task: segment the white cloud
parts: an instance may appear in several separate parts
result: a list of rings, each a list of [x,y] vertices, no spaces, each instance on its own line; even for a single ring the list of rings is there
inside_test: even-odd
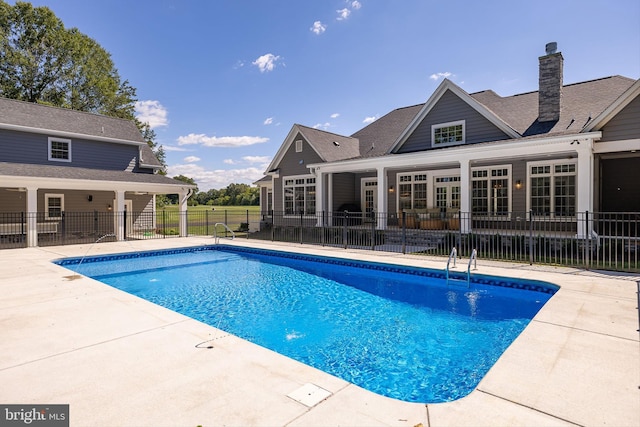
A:
[[[268,125],[272,124],[274,119],[272,118],[274,117],[270,117],[266,119],[265,119],[263,123],[264,125]]]
[[[449,72],[440,72],[438,73],[431,74],[429,78],[433,80],[437,80],[441,78],[449,78],[453,74]]]
[[[237,163],[232,159],[227,159],[223,160],[223,163],[232,165]]]
[[[377,120],[377,116],[369,116],[371,117],[366,117],[363,121],[363,123],[368,124],[369,124]]]
[[[334,113],[329,116],[333,119],[334,119],[340,116],[340,114],[338,113]]]
[[[330,123],[328,122],[324,122],[326,123],[319,123],[313,126],[314,129],[321,129],[325,130],[329,128],[330,127]]]
[[[197,162],[201,160],[199,157],[195,156],[188,156],[183,159],[183,160],[188,163],[190,163]]]
[[[338,13],[338,17],[336,18],[338,21],[345,20],[348,18],[351,13],[351,11],[347,8],[345,8],[343,9],[335,11]]]
[[[352,9],[357,10],[361,8],[362,6],[360,2],[356,0],[354,0],[351,4]]]
[[[167,167],[167,172],[168,176],[172,176],[183,175],[192,178],[197,184],[200,191],[207,191],[214,188],[219,189],[227,187],[230,183],[244,183],[249,185],[263,177],[264,169],[252,167],[241,169],[225,169],[211,170],[196,164],[192,163],[190,164],[183,164],[171,165]]]
[[[135,106],[134,105],[136,118],[143,123],[148,123],[151,128],[155,128],[168,125],[167,112],[166,108],[159,103],[161,102],[154,100],[147,100],[145,101],[136,101]]]
[[[189,151],[189,150],[185,148],[167,145],[164,145],[162,146],[164,151],[167,152],[171,151],[172,152],[182,152]]]
[[[269,138],[253,136],[232,136],[222,137],[208,136],[204,134],[194,134],[192,133],[186,136],[180,136],[178,139],[178,145],[186,145],[199,144],[208,147],[234,147],[247,146],[261,143],[268,142]]]
[[[267,156],[245,156],[241,158],[247,162],[252,164],[259,163],[263,164],[267,164],[271,161],[271,157]]]
[[[263,55],[256,59],[252,64],[257,66],[260,70],[260,72],[269,72],[274,70],[276,63],[281,57],[269,53],[264,55]]]
[[[311,31],[316,34],[319,35],[325,32],[327,27],[326,25],[321,23],[321,21],[315,21],[310,29],[310,31]]]

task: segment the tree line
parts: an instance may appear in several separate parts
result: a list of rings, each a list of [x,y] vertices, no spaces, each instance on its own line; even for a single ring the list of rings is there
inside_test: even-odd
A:
[[[186,183],[197,186],[195,190],[188,200],[188,205],[193,206],[197,205],[222,206],[254,206],[259,205],[259,197],[260,191],[258,187],[253,187],[246,184],[233,183],[222,189],[214,189],[200,192],[194,179],[181,175],[173,177],[173,178]],[[178,195],[165,195],[156,197],[156,204],[158,208],[168,204],[178,204]]]

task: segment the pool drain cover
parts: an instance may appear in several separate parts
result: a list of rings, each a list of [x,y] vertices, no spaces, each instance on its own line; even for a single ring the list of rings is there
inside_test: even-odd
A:
[[[316,405],[331,395],[332,393],[313,384],[308,383],[287,395],[287,396],[296,401],[308,407],[312,407]]]

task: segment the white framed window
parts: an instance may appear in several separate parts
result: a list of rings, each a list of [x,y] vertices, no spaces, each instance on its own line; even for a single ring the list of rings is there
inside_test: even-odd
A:
[[[577,160],[563,160],[539,162],[531,162],[527,164],[528,184],[527,206],[534,216],[554,217],[575,217],[576,211]]]
[[[398,174],[397,178],[398,184],[397,199],[397,205],[400,211],[407,209],[423,209],[427,208],[427,172],[414,172],[416,173],[404,174]]]
[[[511,193],[511,165],[498,165],[500,166],[480,167],[471,168],[471,209],[472,213],[478,215],[501,216],[507,218],[511,210],[512,202]]]
[[[64,194],[59,194],[48,193],[44,195],[45,201],[45,219],[62,219],[62,213],[64,210]]]
[[[266,193],[267,191],[267,203],[266,205],[267,213],[271,214],[271,213],[273,209],[273,189],[271,188],[267,188]]]
[[[464,144],[465,140],[465,120],[458,121],[432,125],[431,128],[431,133],[432,147]]]
[[[296,140],[295,143],[295,151],[298,152],[302,152],[303,150],[303,141],[301,140]]]
[[[50,161],[71,162],[72,158],[71,145],[71,140],[62,138],[48,137],[48,160]]]
[[[316,186],[315,181],[315,176],[310,175],[306,176],[285,177],[283,180],[283,196],[284,211],[285,215],[293,215],[302,213],[308,215],[315,215],[316,204],[315,195]]]

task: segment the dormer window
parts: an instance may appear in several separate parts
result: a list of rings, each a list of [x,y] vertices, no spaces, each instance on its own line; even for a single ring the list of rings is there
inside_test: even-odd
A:
[[[465,141],[465,120],[434,125],[431,128],[432,136],[432,146],[439,146],[463,144]]]
[[[59,138],[49,137],[48,140],[48,160],[50,161],[71,162],[71,140]]]

